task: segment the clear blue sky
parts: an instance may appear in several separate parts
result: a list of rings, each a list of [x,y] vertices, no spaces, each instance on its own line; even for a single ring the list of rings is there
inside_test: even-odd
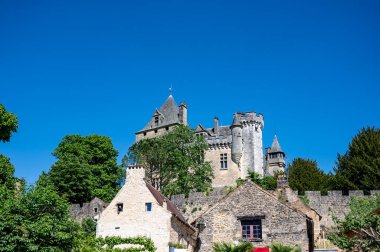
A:
[[[16,169],[16,176],[26,178],[29,183],[34,182],[43,170],[48,170],[54,161],[51,153],[66,134],[99,134],[111,137],[116,149],[123,155],[134,140],[134,132],[143,128],[150,118],[155,108],[160,106],[168,96],[168,89],[172,83],[176,102],[186,100],[188,104],[189,122],[194,127],[199,123],[211,128],[213,116],[218,116],[222,125],[231,124],[233,113],[237,111],[256,111],[264,114],[265,126],[263,133],[264,146],[269,146],[275,132],[289,159],[300,157],[316,159],[323,170],[328,171],[334,166],[337,152],[344,153],[352,137],[365,125],[380,127],[380,1],[187,1],[38,1],[3,0],[0,4],[0,102],[19,117],[19,130],[9,143],[0,143],[0,153],[9,156]]]

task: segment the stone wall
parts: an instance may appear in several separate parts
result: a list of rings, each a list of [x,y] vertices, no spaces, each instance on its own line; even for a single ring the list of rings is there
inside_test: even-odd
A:
[[[190,193],[187,199],[183,194],[177,195],[172,195],[171,200],[181,212],[190,224],[198,217],[208,209],[218,202],[221,198],[227,194],[227,188],[223,187],[218,188],[214,188],[212,192],[207,195],[201,192],[196,192]]]
[[[212,181],[212,186],[215,187],[230,186],[235,184],[237,179],[241,176],[241,174],[238,166],[232,161],[231,156],[231,148],[226,145],[225,147],[215,148],[210,148],[206,151],[205,156],[205,160],[210,161],[213,168],[214,177]],[[227,154],[227,169],[220,169],[220,154]]]
[[[321,226],[329,228],[334,225],[332,218],[333,215],[340,219],[344,219],[345,215],[350,211],[350,202],[352,197],[369,197],[373,196],[380,195],[380,190],[374,190],[370,191],[370,195],[364,195],[363,191],[349,191],[349,195],[342,195],[342,191],[329,191],[326,196],[322,196],[319,191],[306,191],[305,194],[309,201],[309,206],[317,211],[322,217]]]
[[[97,219],[99,215],[108,205],[108,203],[103,202],[100,198],[95,198],[88,203],[84,203],[82,206],[79,204],[75,204],[71,205],[71,214],[77,221],[81,222],[83,219],[88,218],[92,218]]]
[[[364,195],[363,191],[350,191],[348,195],[342,195],[342,191],[329,191],[327,195],[323,197],[319,191],[306,191],[305,194],[308,198],[310,207],[318,212],[322,217],[321,222],[321,226],[329,228],[333,226],[332,215],[333,214],[339,219],[343,219],[350,209],[349,205],[350,203],[351,197],[356,196],[369,197],[371,196],[380,195],[380,190],[374,190],[369,192],[372,195]],[[214,190],[208,195],[198,192],[190,193],[186,199],[184,195],[176,195],[172,196],[172,201],[183,214],[188,219],[190,223],[218,201],[228,192],[227,188],[214,188]],[[272,193],[274,191],[268,191]],[[297,191],[295,191],[296,195]]]
[[[259,247],[267,246],[276,241],[286,244],[293,245],[299,245],[303,251],[308,251],[309,241],[307,229],[307,217],[298,211],[282,203],[272,194],[260,188],[252,182],[248,181],[222,199],[215,205],[203,214],[196,220],[196,224],[200,229],[198,236],[200,240],[200,252],[209,251],[213,251],[212,247],[213,243],[222,242],[229,242],[236,243],[242,240],[242,236],[241,221],[247,220],[260,219],[262,230],[262,239],[252,240],[254,246]]]

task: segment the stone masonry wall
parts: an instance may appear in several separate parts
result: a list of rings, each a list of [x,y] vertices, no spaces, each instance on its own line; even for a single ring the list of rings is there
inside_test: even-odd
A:
[[[241,241],[242,237],[241,223],[240,219],[255,218],[261,219],[262,227],[262,239],[253,241],[253,245],[261,247],[270,245],[273,241],[278,241],[285,244],[299,245],[303,251],[308,251],[308,242],[306,216],[278,201],[274,195],[263,190],[249,181],[241,186],[224,198],[215,206],[203,214],[197,221],[198,226],[203,226],[199,233],[199,238],[201,243],[199,252],[213,251],[212,247],[213,243],[220,242],[237,242]]]
[[[366,196],[364,195],[363,191],[350,191],[348,195],[342,195],[342,191],[329,191],[327,195],[322,197],[320,191],[306,191],[305,194],[309,200],[309,206],[318,212],[322,217],[321,222],[321,226],[329,228],[333,226],[332,215],[333,214],[339,219],[343,219],[350,209],[349,205],[352,196],[358,197],[356,196],[368,197],[378,195],[380,195],[380,190],[370,191],[371,196]],[[190,223],[198,217],[225,195],[227,194],[227,188],[216,188],[208,195],[197,192],[191,193],[187,199],[184,195],[176,195],[172,196],[172,201],[187,219]]]
[[[344,219],[345,215],[350,211],[350,202],[352,197],[369,197],[373,196],[380,195],[380,190],[374,190],[370,192],[369,196],[364,195],[363,191],[349,191],[349,195],[342,195],[342,191],[329,191],[327,196],[321,196],[321,193],[318,191],[306,191],[305,194],[309,200],[309,206],[318,212],[322,216],[321,225],[328,228],[332,227],[334,224],[332,217],[333,215],[340,219]]]

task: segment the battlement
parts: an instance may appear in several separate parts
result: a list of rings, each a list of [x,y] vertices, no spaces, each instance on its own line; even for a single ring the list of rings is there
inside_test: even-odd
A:
[[[130,165],[126,167],[126,179],[128,180],[129,177],[139,178],[142,179],[145,177],[145,170],[143,166],[141,165]]]
[[[241,124],[244,126],[248,125],[249,124],[259,124],[262,128],[264,125],[264,118],[262,114],[260,113],[257,114],[256,112],[237,112],[236,114],[239,116]]]
[[[305,191],[305,195],[308,197],[334,197],[349,198],[355,196],[355,197],[362,196],[375,196],[380,195],[380,190],[371,190],[369,195],[365,195],[363,190],[351,190],[347,193],[349,194],[344,196],[342,191],[329,191],[328,190],[327,195],[321,195],[321,192],[319,191]]]

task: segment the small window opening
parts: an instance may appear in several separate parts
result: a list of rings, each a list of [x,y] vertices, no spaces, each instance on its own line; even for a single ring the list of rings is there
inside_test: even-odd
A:
[[[158,116],[155,116],[155,125],[157,128],[159,120]]]
[[[146,136],[147,133],[145,131],[143,135]]]
[[[169,129],[169,127],[164,128],[166,129],[167,132]]]
[[[227,169],[227,153],[223,153],[225,154],[220,154],[220,169]]]
[[[241,221],[242,235],[243,240],[261,240],[262,238],[262,224],[261,219],[254,219],[252,220],[247,220]]]
[[[157,129],[153,132],[157,133]]]
[[[94,209],[95,214],[96,213],[98,212],[98,208],[96,206]]]
[[[118,214],[121,212],[123,212],[123,203],[118,203],[117,206],[117,210]]]
[[[145,203],[145,208],[147,212],[150,212],[152,209],[152,203]]]

